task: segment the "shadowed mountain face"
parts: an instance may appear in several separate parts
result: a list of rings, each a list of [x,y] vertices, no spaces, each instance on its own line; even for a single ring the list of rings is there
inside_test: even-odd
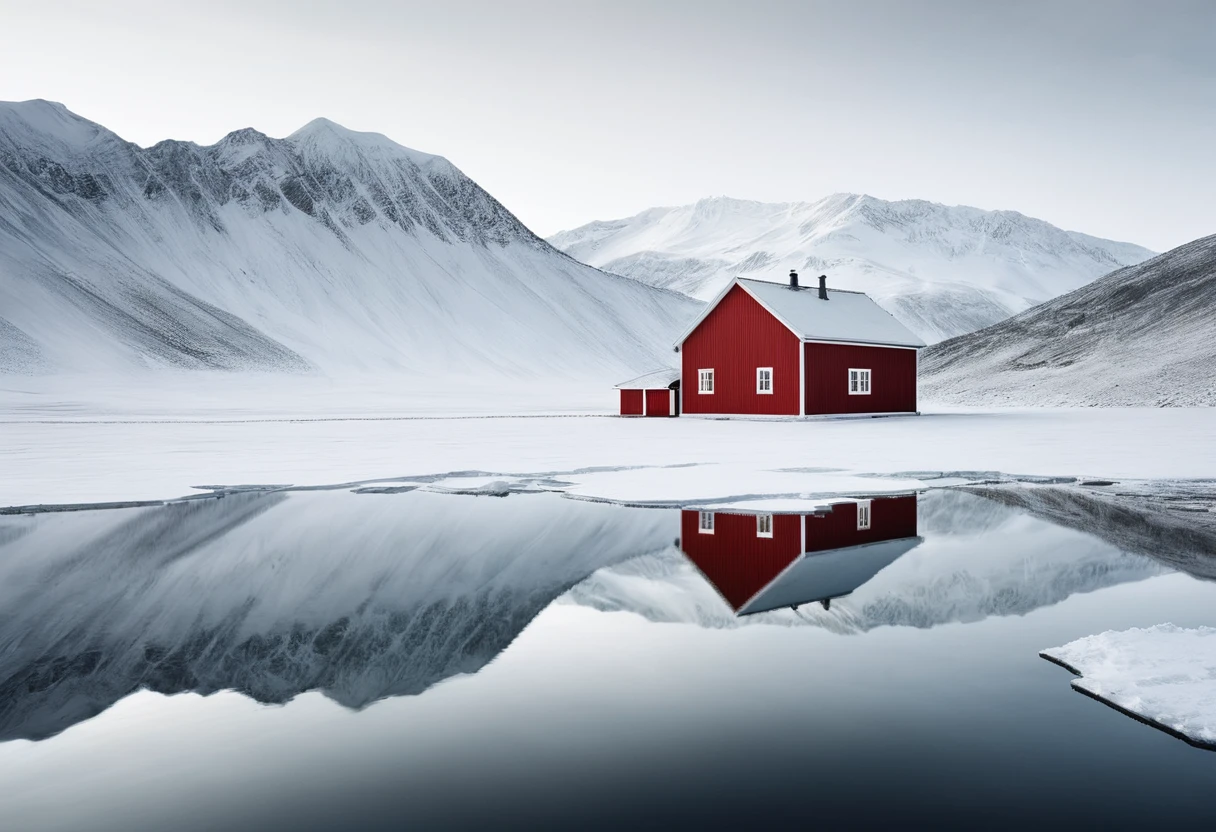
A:
[[[510,212],[445,159],[404,148],[377,134],[353,132],[322,118],[281,140],[247,129],[236,131],[210,147],[167,140],[145,150],[51,102],[0,103],[0,372],[92,371],[141,366],[233,370],[411,370],[422,373],[491,368],[516,372],[624,370],[652,366],[698,305],[684,298],[577,264],[532,234]]]
[[[984,330],[937,344],[921,353],[921,392],[927,400],[971,404],[1136,406],[1141,405],[1212,406],[1216,400],[1216,236],[1196,240],[1139,265],[1121,269],[1089,285]]]
[[[167,694],[234,689],[264,703],[282,703],[313,689],[351,708],[360,708],[382,697],[418,694],[453,674],[474,673],[505,649],[534,616],[565,590],[599,567],[670,546],[679,524],[670,513],[631,509],[531,495],[500,499],[415,493],[395,495],[328,493],[239,494],[156,507],[3,518],[0,522],[0,740],[45,738],[96,714],[141,687]]]
[[[1141,247],[1067,231],[1012,211],[989,211],[963,206],[946,206],[921,200],[885,201],[867,195],[836,194],[814,202],[766,203],[718,197],[684,206],[653,208],[626,219],[592,223],[551,236],[550,242],[577,259],[603,269],[709,300],[735,276],[781,281],[791,267],[810,275],[825,273],[837,288],[865,291],[930,344],[987,326],[1081,285],[1120,266],[1141,262],[1154,254]]]

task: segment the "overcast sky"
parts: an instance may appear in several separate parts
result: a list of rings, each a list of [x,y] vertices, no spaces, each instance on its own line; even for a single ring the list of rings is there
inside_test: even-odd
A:
[[[282,137],[318,115],[450,158],[540,234],[718,194],[768,201],[812,200],[839,191],[1018,210],[1067,228],[1164,249],[1216,231],[1216,3],[1211,0],[887,2],[526,2],[264,2],[148,3],[0,0],[5,47],[0,50],[0,100],[52,99],[144,146],[168,137],[212,143],[233,129],[249,126]]]

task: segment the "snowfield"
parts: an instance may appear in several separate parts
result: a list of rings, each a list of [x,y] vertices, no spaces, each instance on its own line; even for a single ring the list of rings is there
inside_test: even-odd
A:
[[[1079,639],[1062,646],[1042,651],[1042,656],[1079,675],[1071,684],[1077,690],[1196,745],[1216,750],[1216,628],[1204,627],[1185,629],[1168,623],[1146,628],[1135,628],[1121,632],[1109,631]]]
[[[940,485],[996,474],[1151,479],[1211,477],[1216,470],[1216,422],[1210,410],[1172,408],[940,412],[915,417],[773,421],[623,418],[608,416],[413,418],[380,414],[378,419],[249,421],[248,410],[230,416],[230,421],[172,421],[19,421],[6,414],[0,428],[0,506],[170,499],[196,492],[195,487],[261,484],[320,486],[475,472],[482,476],[545,475],[581,497],[663,501],[667,503],[720,502],[758,495],[814,500],[829,493],[885,493],[931,480]]]
[[[1013,211],[988,211],[965,206],[946,206],[921,200],[885,201],[867,195],[837,194],[812,202],[764,203],[720,197],[703,199],[692,205],[649,209],[633,217],[592,223],[550,236],[551,243],[584,263],[708,301],[735,276],[780,282],[792,267],[810,278],[825,272],[832,287],[866,292],[928,343],[974,331],[1080,286],[1119,267],[1142,262],[1154,254],[1145,248],[1064,230]]]

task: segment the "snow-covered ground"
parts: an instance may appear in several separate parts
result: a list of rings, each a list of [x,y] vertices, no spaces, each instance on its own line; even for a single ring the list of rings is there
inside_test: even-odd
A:
[[[929,481],[940,484],[985,477],[987,472],[1023,475],[1151,479],[1211,477],[1216,470],[1216,421],[1208,409],[1088,409],[930,413],[917,417],[791,421],[632,419],[604,416],[445,418],[381,418],[377,420],[250,421],[246,410],[229,421],[177,421],[31,422],[0,416],[0,506],[178,498],[198,487],[254,484],[329,485],[472,471],[498,476],[544,474],[580,496],[669,502],[718,502],[759,494],[786,496],[881,492]],[[889,475],[876,480],[859,474]]]
[[[1064,230],[1013,211],[988,211],[965,206],[946,206],[921,200],[885,201],[867,195],[837,194],[813,202],[765,203],[716,196],[686,206],[653,208],[629,218],[595,222],[550,236],[550,242],[584,263],[708,301],[735,276],[781,281],[790,268],[803,270],[808,278],[826,272],[833,287],[865,291],[925,340],[932,342],[979,329],[1084,284],[1119,267],[1140,262],[1153,255],[1148,249]]]
[[[1200,746],[1216,749],[1216,628],[1204,627],[1185,629],[1167,623],[1145,628],[1134,628],[1120,632],[1110,631],[1085,637],[1041,653],[1046,658],[1062,665],[1078,675],[1071,683],[1075,689]]]

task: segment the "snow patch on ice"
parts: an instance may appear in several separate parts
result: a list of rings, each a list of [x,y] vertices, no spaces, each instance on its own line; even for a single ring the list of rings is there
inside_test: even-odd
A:
[[[1133,628],[1122,632],[1110,631],[1081,638],[1062,646],[1042,651],[1041,656],[1079,675],[1071,682],[1074,688],[1123,712],[1198,746],[1216,750],[1216,628],[1206,627],[1187,629],[1166,623],[1146,628]]]

